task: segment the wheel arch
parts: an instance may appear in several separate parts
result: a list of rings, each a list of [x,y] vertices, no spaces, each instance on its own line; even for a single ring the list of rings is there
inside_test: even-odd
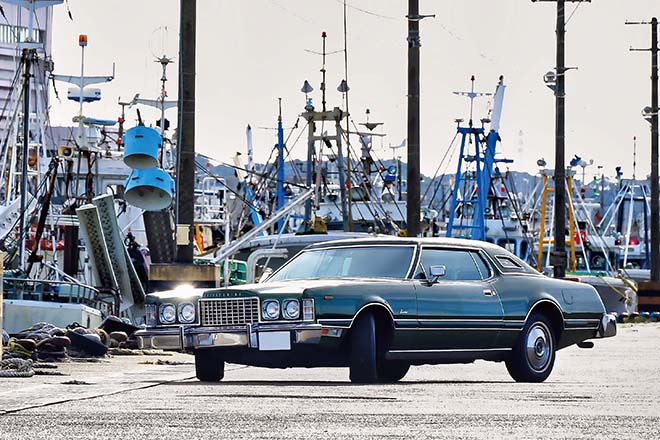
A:
[[[560,306],[554,301],[547,299],[541,299],[535,303],[530,309],[525,319],[525,325],[528,321],[529,317],[533,314],[538,313],[543,315],[549,319],[553,327],[557,344],[564,330],[564,320],[563,313]]]
[[[375,320],[376,331],[380,339],[379,344],[384,343],[388,346],[391,341],[394,334],[394,317],[392,312],[388,306],[379,302],[371,302],[362,306],[355,315],[349,328],[349,333],[357,319],[367,313],[372,313]]]

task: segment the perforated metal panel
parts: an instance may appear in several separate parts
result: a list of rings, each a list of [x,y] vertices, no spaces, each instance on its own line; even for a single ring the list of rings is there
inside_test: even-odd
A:
[[[173,236],[173,231],[171,215],[168,209],[161,211],[145,211],[143,217],[151,259],[151,263],[170,263],[174,261],[174,252],[175,248]]]
[[[101,224],[98,213],[97,207],[91,204],[87,204],[82,206],[76,210],[80,224],[80,229],[92,267],[96,283],[100,287],[111,289],[118,289],[118,284],[112,266]]]
[[[137,304],[142,304],[145,300],[145,293],[134,266],[126,248],[122,241],[117,219],[113,196],[109,195],[104,195],[93,198],[93,202],[97,207],[112,260],[113,252],[113,248],[117,250],[118,263],[121,264],[122,254],[126,270],[125,274],[126,280],[117,275],[118,280],[121,286],[128,282],[129,290],[132,294],[133,302]],[[109,237],[113,237],[112,241]]]
[[[124,246],[122,241],[117,223],[113,197],[112,195],[104,195],[96,197],[92,200],[97,209],[101,227],[105,240],[110,260],[119,288],[122,299],[121,310],[125,310],[134,304],[133,295],[125,254]]]

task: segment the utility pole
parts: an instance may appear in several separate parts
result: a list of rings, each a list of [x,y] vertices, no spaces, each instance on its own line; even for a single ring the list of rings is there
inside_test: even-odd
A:
[[[550,263],[553,267],[553,274],[555,278],[565,278],[567,261],[566,244],[566,182],[565,159],[565,74],[567,70],[565,63],[565,3],[582,2],[591,0],[532,0],[532,2],[541,1],[556,1],[557,5],[556,11],[556,62],[554,79],[555,109],[555,161],[554,180],[555,186],[554,195],[555,199],[554,218],[554,247],[550,255]]]
[[[418,235],[420,231],[420,156],[419,152],[420,146],[420,103],[419,96],[420,90],[419,67],[420,60],[419,49],[421,45],[419,33],[419,0],[409,0],[408,23],[408,114],[407,137],[408,141],[407,164],[407,236],[414,237]]]
[[[658,120],[658,24],[657,18],[653,17],[652,22],[652,44],[651,51],[652,57],[651,76],[652,104],[651,155],[652,153],[651,162],[651,281],[660,281],[660,238],[659,187],[659,183],[658,156],[659,152],[658,137],[659,133]]]
[[[566,271],[566,241],[565,232],[566,212],[565,139],[565,4],[564,0],[557,0],[556,38],[556,77],[555,102],[555,169],[554,173],[555,181],[555,216],[554,247],[550,261],[553,266],[554,278],[564,278]]]
[[[650,184],[651,194],[651,214],[650,224],[651,238],[650,261],[650,277],[651,283],[656,283],[660,282],[660,222],[659,189],[658,156],[659,155],[658,122],[658,20],[654,16],[650,22],[638,22],[626,21],[625,24],[632,25],[651,25],[651,47],[648,49],[640,49],[630,48],[631,51],[651,51],[651,108],[645,108],[642,112],[643,116],[651,123],[651,180]],[[640,282],[640,290],[645,290],[641,284]],[[656,285],[654,290],[657,290],[660,286]]]
[[[195,98],[196,0],[180,0],[180,37],[179,60],[179,82],[178,101],[179,115],[177,147],[178,146],[176,184],[176,241],[177,247],[176,262],[189,264],[193,263],[193,238],[195,170]]]
[[[420,234],[420,113],[420,54],[419,50],[421,46],[419,30],[419,22],[423,19],[435,15],[419,15],[419,0],[409,0],[409,5],[407,18],[408,22],[408,111],[407,134],[408,147],[407,160],[407,236],[414,237]]]

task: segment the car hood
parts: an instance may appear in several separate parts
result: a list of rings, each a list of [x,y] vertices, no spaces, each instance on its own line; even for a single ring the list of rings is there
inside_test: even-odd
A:
[[[293,280],[278,282],[266,282],[258,284],[251,284],[240,286],[231,286],[227,288],[208,290],[203,295],[204,298],[225,298],[254,296],[269,297],[289,297],[293,298],[305,296],[313,296],[321,294],[330,293],[336,294],[344,291],[367,290],[394,283],[404,282],[399,280],[369,279],[331,279],[327,278],[325,279],[315,279]]]

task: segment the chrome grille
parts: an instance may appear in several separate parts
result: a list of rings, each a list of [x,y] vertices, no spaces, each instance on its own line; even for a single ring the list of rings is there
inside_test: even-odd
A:
[[[259,302],[258,298],[227,298],[223,299],[204,299],[199,302],[200,309],[201,325],[206,326],[239,325],[243,325],[258,322],[259,318]]]

